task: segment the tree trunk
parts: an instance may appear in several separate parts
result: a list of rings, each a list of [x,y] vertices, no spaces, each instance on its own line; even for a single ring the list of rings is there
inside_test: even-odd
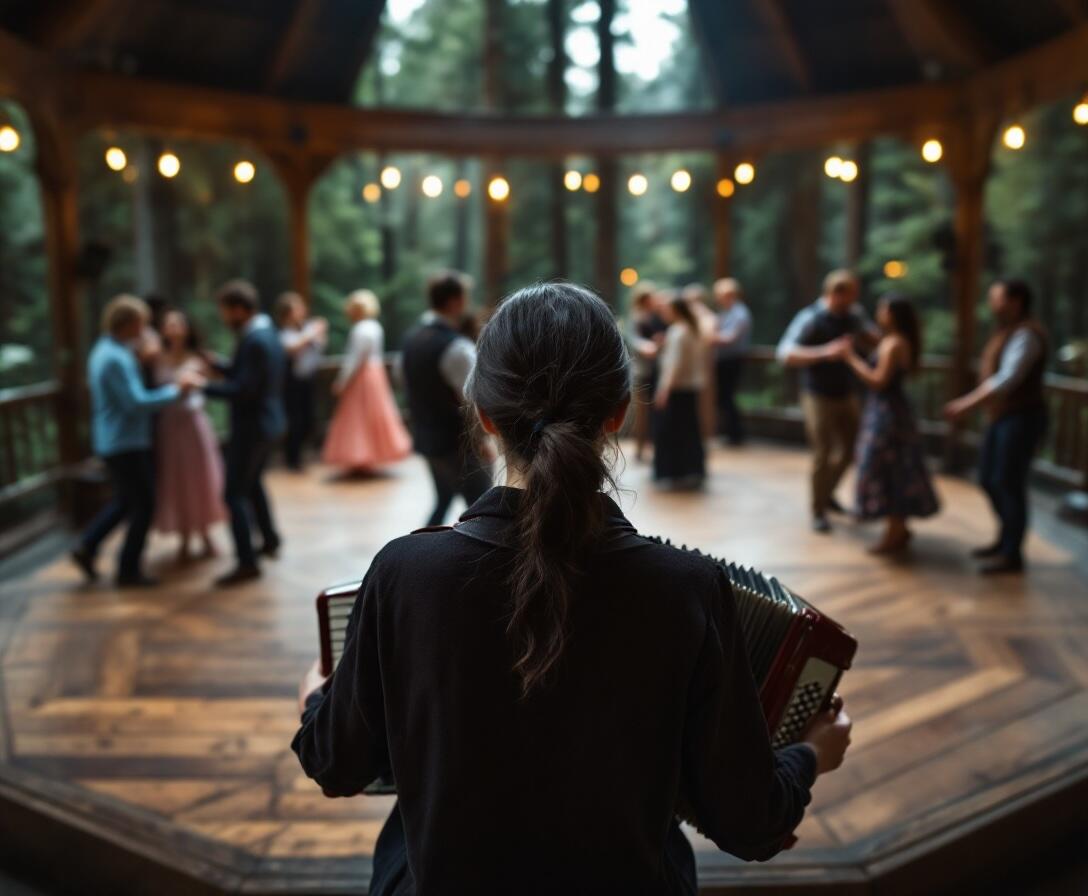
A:
[[[599,157],[597,162],[600,179],[600,188],[597,196],[596,285],[602,296],[613,308],[617,303],[616,283],[618,274],[617,243],[618,220],[617,191],[618,165],[614,157]],[[607,114],[616,111],[616,74],[612,25],[616,9],[616,0],[599,0],[598,34],[600,57],[598,67],[598,84],[597,107],[599,113]]]
[[[565,49],[566,23],[566,0],[548,0],[547,17],[552,54],[548,69],[548,92],[551,111],[558,116],[564,115],[566,102],[566,87],[565,76],[567,65]],[[565,166],[559,162],[549,165],[551,236],[551,244],[554,276],[569,277],[569,263],[567,247],[566,217],[567,193],[563,180]]]

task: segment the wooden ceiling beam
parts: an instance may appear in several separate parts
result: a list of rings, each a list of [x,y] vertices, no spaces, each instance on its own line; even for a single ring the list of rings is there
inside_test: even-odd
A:
[[[1061,11],[1072,24],[1080,24],[1088,22],[1088,6],[1086,6],[1085,0],[1054,0]]]
[[[77,47],[91,34],[96,26],[107,19],[117,6],[117,0],[80,0],[80,2],[47,5],[48,13],[42,16],[40,27],[36,28],[36,36],[42,47],[47,50],[62,50]]]
[[[947,0],[888,0],[888,4],[901,31],[923,65],[932,60],[937,62],[954,73],[973,72],[983,67],[995,57],[994,49],[964,14]]]
[[[271,92],[283,87],[296,67],[304,51],[307,37],[310,33],[322,0],[295,0],[295,6],[289,22],[274,52],[265,80],[265,88]]]
[[[797,34],[782,5],[782,0],[755,0],[756,11],[769,31],[774,45],[783,61],[795,85],[804,92],[810,91],[812,86],[811,71],[798,39]]]

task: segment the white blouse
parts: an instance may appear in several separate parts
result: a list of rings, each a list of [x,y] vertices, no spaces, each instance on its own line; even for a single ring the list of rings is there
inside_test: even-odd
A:
[[[670,388],[684,390],[698,390],[704,387],[706,374],[705,347],[703,341],[686,323],[677,322],[670,325],[667,331],[661,358],[661,378],[669,382]]]
[[[337,383],[343,386],[351,380],[357,370],[373,359],[382,360],[384,352],[384,332],[380,323],[373,319],[365,319],[354,324],[350,332],[344,360],[337,377]]]

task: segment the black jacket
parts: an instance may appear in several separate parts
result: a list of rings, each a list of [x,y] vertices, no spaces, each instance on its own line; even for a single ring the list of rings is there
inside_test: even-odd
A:
[[[357,600],[343,657],[323,696],[312,695],[293,745],[306,772],[330,795],[355,795],[380,774],[395,774],[411,873],[396,893],[673,893],[676,877],[665,849],[678,796],[683,791],[708,837],[736,857],[764,860],[773,856],[801,819],[815,774],[815,754],[804,745],[772,751],[727,581],[719,567],[705,557],[638,537],[617,506],[602,494],[610,517],[607,542],[626,538],[622,550],[595,553],[576,592],[567,646],[552,685],[521,700],[512,667],[514,655],[506,634],[509,550],[457,530],[426,531],[393,540],[374,558]],[[521,491],[493,487],[461,517],[507,527]]]
[[[286,372],[286,356],[276,330],[270,326],[259,326],[240,337],[232,362],[220,368],[225,377],[222,381],[209,383],[205,389],[207,396],[225,399],[230,402],[230,437],[232,442],[274,441],[282,436],[286,427],[286,418],[282,400],[284,379]]]

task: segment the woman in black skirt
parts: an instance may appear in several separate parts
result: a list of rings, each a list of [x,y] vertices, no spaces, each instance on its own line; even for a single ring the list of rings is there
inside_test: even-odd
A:
[[[700,488],[705,477],[705,457],[699,413],[700,397],[706,378],[705,344],[694,312],[686,299],[675,297],[665,307],[669,325],[661,353],[659,380],[655,396],[654,445],[654,480],[660,484],[688,488]]]
[[[839,766],[849,740],[849,719],[829,713],[815,722],[803,743],[773,751],[743,644],[732,593],[720,566],[707,558],[641,537],[602,490],[612,482],[607,460],[629,404],[629,359],[611,311],[598,297],[579,287],[553,283],[523,289],[506,300],[482,330],[475,370],[465,390],[484,430],[499,439],[505,456],[508,485],[490,490],[451,528],[431,528],[394,540],[375,556],[358,595],[338,670],[325,682],[314,669],[302,684],[303,720],[293,745],[305,770],[329,796],[352,796],[383,774],[395,777],[399,800],[376,843],[370,894],[695,894],[695,855],[673,816],[680,796],[692,807],[702,831],[723,849],[748,860],[764,860],[777,853],[800,820],[816,775]]]

